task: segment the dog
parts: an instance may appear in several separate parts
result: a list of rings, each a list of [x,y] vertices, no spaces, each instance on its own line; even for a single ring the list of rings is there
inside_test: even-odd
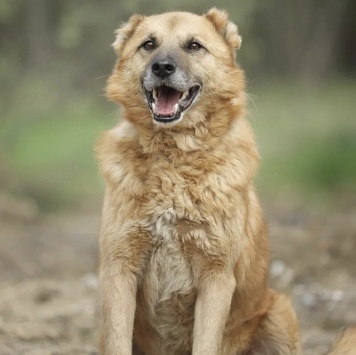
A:
[[[102,352],[108,355],[128,355],[134,353],[152,355],[212,355],[263,354],[284,355],[301,353],[297,320],[288,297],[271,290],[267,284],[269,250],[265,224],[253,182],[259,163],[259,156],[251,128],[246,118],[246,101],[244,73],[236,63],[235,54],[242,43],[236,25],[230,22],[226,12],[214,8],[201,16],[184,12],[174,12],[146,17],[135,14],[119,29],[113,46],[119,57],[107,85],[107,97],[120,104],[123,111],[123,119],[115,128],[103,134],[96,147],[101,172],[106,182],[100,241],[100,275],[103,321]]]

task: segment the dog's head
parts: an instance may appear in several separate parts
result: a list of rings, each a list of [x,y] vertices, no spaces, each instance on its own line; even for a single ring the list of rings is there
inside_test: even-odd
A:
[[[137,124],[152,127],[152,122],[158,125],[167,127],[176,124],[189,127],[205,119],[213,113],[235,103],[239,93],[243,88],[243,75],[235,63],[235,53],[241,44],[236,25],[228,21],[227,13],[214,8],[202,16],[181,12],[175,12],[146,17],[134,14],[117,32],[117,36],[113,46],[119,57],[117,64],[109,80],[107,90],[108,97],[122,104],[128,118]]]

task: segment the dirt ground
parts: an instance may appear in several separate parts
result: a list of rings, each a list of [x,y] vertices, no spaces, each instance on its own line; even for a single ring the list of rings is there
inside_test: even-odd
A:
[[[97,241],[100,219],[100,211],[78,214],[60,214],[41,216],[31,202],[0,198],[0,354],[52,355],[69,354],[97,354],[98,325],[100,320],[97,269]],[[265,205],[270,228],[271,258],[270,280],[273,287],[290,294],[300,321],[303,348],[306,355],[324,354],[341,328],[356,322],[356,207],[337,208],[332,212],[321,214],[306,212],[299,208],[278,204],[272,207]]]

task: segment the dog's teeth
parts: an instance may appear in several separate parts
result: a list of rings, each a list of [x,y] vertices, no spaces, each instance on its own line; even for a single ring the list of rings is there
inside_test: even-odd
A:
[[[182,101],[184,101],[188,95],[189,93],[189,91],[185,91],[182,95],[180,99]]]
[[[152,109],[154,113],[155,111],[156,105],[154,104],[156,103],[152,103]]]
[[[176,113],[177,112],[179,107],[178,103],[176,103],[174,107],[174,113]]]
[[[157,96],[156,89],[153,89],[152,93],[154,101],[155,100],[157,100]]]

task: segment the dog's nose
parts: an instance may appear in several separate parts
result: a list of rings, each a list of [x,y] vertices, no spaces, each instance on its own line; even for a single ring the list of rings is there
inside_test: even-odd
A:
[[[163,58],[165,59],[160,59],[156,61],[152,64],[152,71],[157,77],[162,78],[168,77],[174,73],[176,68],[176,64],[171,60],[167,58]]]

